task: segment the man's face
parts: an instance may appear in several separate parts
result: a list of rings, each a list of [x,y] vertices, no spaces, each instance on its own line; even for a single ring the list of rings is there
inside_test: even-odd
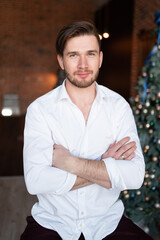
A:
[[[98,76],[99,70],[101,66],[102,62],[102,52],[100,52],[98,42],[95,36],[93,35],[83,35],[85,36],[80,36],[74,37],[68,40],[65,47],[63,54],[63,57],[58,55],[58,60],[61,67],[65,72],[67,80],[75,86],[81,88],[85,88],[90,86],[94,83]]]

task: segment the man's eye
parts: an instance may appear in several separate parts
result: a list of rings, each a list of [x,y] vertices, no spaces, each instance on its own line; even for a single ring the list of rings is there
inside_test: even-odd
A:
[[[73,57],[77,56],[75,55],[77,54],[71,54],[68,56]]]
[[[92,56],[96,55],[94,54],[96,53],[91,52],[87,55]]]

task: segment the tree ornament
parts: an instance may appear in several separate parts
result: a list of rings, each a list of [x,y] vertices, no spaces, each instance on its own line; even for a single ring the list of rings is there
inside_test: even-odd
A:
[[[138,103],[137,106],[138,109],[142,109],[142,104],[140,103]]]
[[[153,133],[153,129],[149,129],[149,131],[148,131],[151,136]]]
[[[152,178],[150,179],[152,179],[156,178],[155,177],[154,173],[153,175],[152,173],[150,177]]]
[[[139,189],[137,192],[136,190],[136,195],[141,195],[141,191]]]
[[[144,71],[142,74],[143,77],[146,77],[147,75],[146,71],[145,73]]]
[[[153,80],[154,77],[152,73],[150,75],[150,81],[154,81]]]
[[[160,113],[158,113],[157,116],[158,119],[160,119]]]
[[[146,144],[145,149],[149,150],[150,146],[148,144],[147,146]]]
[[[125,189],[123,192],[124,195],[128,193],[127,189],[126,191]]]
[[[160,98],[160,92],[158,92],[157,95],[158,98]]]
[[[154,204],[155,208],[160,208],[160,203],[156,203]]]
[[[154,101],[156,100],[156,96],[152,96],[151,100]]]
[[[134,99],[135,102],[139,102],[139,95],[137,95]]]
[[[156,86],[155,85],[151,85],[150,88],[151,90],[155,90],[156,88]]]
[[[148,110],[146,109],[144,109],[143,112],[145,114],[147,114]]]
[[[151,198],[147,197],[144,199],[148,202],[150,199]]]
[[[152,62],[152,66],[155,67],[156,66],[156,62]]]
[[[150,147],[149,145],[146,145],[144,149],[144,152],[147,153]]]
[[[148,234],[150,232],[148,227],[146,225],[144,228],[144,231]]]
[[[160,105],[158,104],[156,104],[156,110],[159,111],[160,111]]]
[[[145,178],[149,178],[150,176],[148,173],[148,171],[145,175]]]
[[[158,162],[158,157],[157,156],[153,156],[152,159],[153,162]]]
[[[129,199],[130,197],[129,193],[128,195],[127,193],[124,197],[125,199]]]
[[[139,210],[142,211],[143,211],[143,208],[142,207],[138,207]]]
[[[150,128],[150,123],[146,123],[145,126],[145,128]]]
[[[157,144],[160,145],[160,138],[157,139]]]
[[[139,115],[140,111],[137,109],[135,112],[136,115]]]
[[[135,194],[133,192],[131,195],[131,198],[135,198]]]
[[[145,106],[146,104],[146,107],[149,107],[150,105],[150,103],[147,99]]]
[[[155,144],[157,140],[156,139],[155,137],[153,140],[153,141]]]

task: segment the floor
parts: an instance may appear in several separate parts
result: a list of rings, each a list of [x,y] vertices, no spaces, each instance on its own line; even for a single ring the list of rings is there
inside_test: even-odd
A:
[[[26,189],[23,177],[21,176],[17,176],[19,177],[0,177],[0,206],[1,220],[3,219],[3,221],[1,221],[0,227],[0,240],[19,240],[20,238],[20,234],[23,232],[26,225],[26,216],[31,214],[30,213],[31,207],[36,200],[36,197],[34,196],[29,195]]]
[[[36,200],[36,196],[33,196],[29,195],[26,189],[23,177],[21,176],[17,176],[15,177],[0,177],[0,207],[1,219],[3,219],[3,221],[1,221],[0,228],[0,240],[19,240],[20,238],[20,234],[23,232],[26,225],[26,216],[30,215],[30,211],[32,206]],[[158,239],[155,240],[160,240],[160,238]]]

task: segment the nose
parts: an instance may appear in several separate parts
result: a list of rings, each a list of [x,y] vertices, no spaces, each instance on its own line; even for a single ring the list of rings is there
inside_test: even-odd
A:
[[[78,67],[78,68],[83,69],[87,68],[88,67],[88,63],[87,58],[86,56],[79,56]]]

